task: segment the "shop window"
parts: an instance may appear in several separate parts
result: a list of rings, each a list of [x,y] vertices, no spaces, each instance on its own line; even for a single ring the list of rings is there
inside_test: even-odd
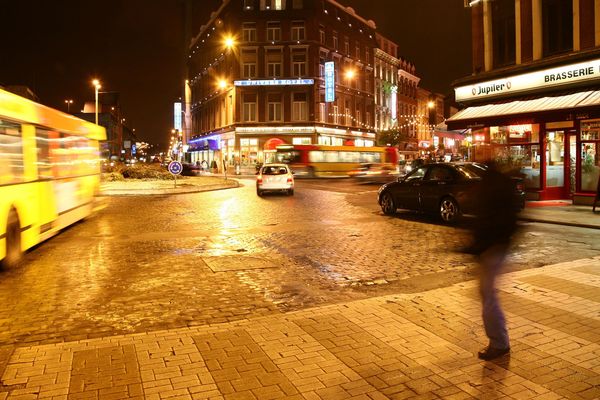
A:
[[[515,22],[515,4],[514,0],[497,0],[490,3],[492,12],[492,33],[493,55],[493,63],[495,68],[514,64],[516,51]]]
[[[312,144],[312,141],[310,137],[298,137],[292,139],[292,143],[295,145],[308,145]]]
[[[240,139],[240,159],[241,165],[248,165],[255,164],[258,159],[258,139],[252,138],[247,139]]]
[[[542,0],[542,29],[543,53],[544,57],[556,54],[572,51],[573,47],[573,0]]]
[[[596,191],[598,182],[600,178],[600,120],[591,120],[589,121],[582,121],[581,126],[581,191]]]

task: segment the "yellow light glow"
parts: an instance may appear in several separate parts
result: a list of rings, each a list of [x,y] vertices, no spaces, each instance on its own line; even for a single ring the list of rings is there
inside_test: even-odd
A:
[[[431,109],[434,108],[435,104],[433,101],[429,101],[427,104],[427,107]]]
[[[92,82],[92,83],[96,88],[100,89],[101,87],[100,83],[98,79],[94,79]]]
[[[346,79],[352,79],[356,76],[356,72],[354,70],[350,69],[345,72],[345,75]]]
[[[227,49],[231,48],[235,45],[235,41],[233,37],[229,36],[225,38],[224,43]]]
[[[219,88],[221,89],[225,89],[227,86],[227,82],[224,80],[220,80],[218,83]]]

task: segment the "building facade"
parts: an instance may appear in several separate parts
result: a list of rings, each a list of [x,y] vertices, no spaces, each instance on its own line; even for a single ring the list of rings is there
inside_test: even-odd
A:
[[[191,121],[190,134],[186,139],[186,160],[190,162],[205,161],[221,170],[225,166],[239,165],[251,168],[256,164],[272,160],[276,146],[283,144],[309,144],[371,146],[375,145],[374,57],[376,26],[334,0],[224,0],[221,6],[201,28],[190,44],[188,58],[188,99]],[[332,92],[326,97],[326,65],[333,68]]]
[[[472,153],[476,160],[491,157],[522,174],[530,199],[572,199],[576,203],[590,203],[596,193],[600,172],[600,29],[600,2],[596,0],[521,0],[466,1],[464,5],[470,6],[472,15],[473,75],[455,82],[456,101],[467,107],[448,120],[449,129],[471,128],[473,144]]]

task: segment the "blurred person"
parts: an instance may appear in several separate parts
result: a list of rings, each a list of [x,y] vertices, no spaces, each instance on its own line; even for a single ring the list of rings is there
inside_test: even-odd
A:
[[[478,208],[472,231],[473,235],[473,244],[467,251],[478,256],[480,265],[480,292],[482,300],[482,316],[484,328],[489,341],[488,346],[477,354],[480,359],[489,360],[499,357],[510,352],[510,346],[505,317],[498,300],[495,285],[496,278],[500,273],[510,246],[511,237],[515,232],[517,224],[517,210],[514,204],[514,185],[510,177],[502,173],[495,162],[487,162],[487,167],[478,190]]]

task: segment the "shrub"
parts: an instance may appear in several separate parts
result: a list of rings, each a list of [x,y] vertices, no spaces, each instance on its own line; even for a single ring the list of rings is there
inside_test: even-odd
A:
[[[133,165],[125,166],[119,171],[125,179],[137,179],[160,180],[174,180],[173,175],[165,169],[159,165],[153,164],[137,164]]]

